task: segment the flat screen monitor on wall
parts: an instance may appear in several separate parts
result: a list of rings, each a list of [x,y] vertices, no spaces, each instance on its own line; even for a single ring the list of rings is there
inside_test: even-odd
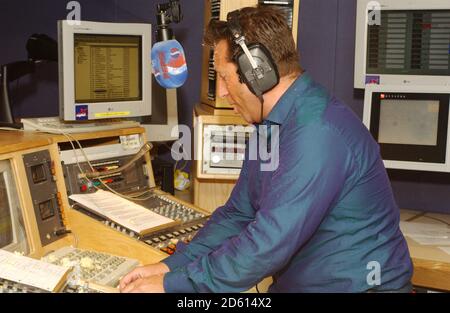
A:
[[[364,123],[380,146],[381,155],[387,168],[445,172],[450,172],[450,145],[449,122],[450,91],[447,87],[427,86],[390,86],[366,85],[363,119]]]
[[[381,0],[375,1],[357,0],[357,9],[355,51],[354,88],[363,88],[369,83],[388,85],[431,85],[450,86],[450,0]]]

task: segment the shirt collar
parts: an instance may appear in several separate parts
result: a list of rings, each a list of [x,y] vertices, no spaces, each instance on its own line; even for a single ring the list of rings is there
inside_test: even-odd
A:
[[[286,91],[278,101],[271,111],[267,117],[263,122],[264,125],[266,121],[275,123],[281,125],[286,120],[289,113],[294,103],[298,98],[299,94],[301,95],[308,87],[312,81],[311,77],[305,72],[297,78],[294,82]]]

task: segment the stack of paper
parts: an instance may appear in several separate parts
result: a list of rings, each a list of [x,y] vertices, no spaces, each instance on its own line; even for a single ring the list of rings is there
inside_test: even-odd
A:
[[[0,249],[0,278],[52,292],[58,292],[65,283],[69,269],[61,266],[59,266],[42,261],[19,255],[6,251]]]
[[[109,191],[98,190],[97,192],[89,194],[75,194],[70,196],[69,198],[83,206],[83,207],[120,225],[141,235],[144,235],[159,228],[160,226],[164,225],[168,226],[176,221],[153,212],[148,209],[133,202],[125,199]]]
[[[409,237],[421,244],[426,245],[450,245],[450,227],[446,225],[442,224],[435,224],[415,222],[409,222],[401,221],[400,226],[401,230],[404,235]]]

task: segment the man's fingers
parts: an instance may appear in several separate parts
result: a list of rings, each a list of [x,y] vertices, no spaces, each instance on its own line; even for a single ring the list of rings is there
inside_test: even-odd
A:
[[[121,289],[125,288],[128,284],[140,277],[139,271],[136,268],[129,273],[123,277],[120,281],[120,289]]]
[[[140,279],[137,279],[127,285],[126,286],[123,290],[120,291],[124,293],[129,293],[133,291],[137,285],[139,283]]]

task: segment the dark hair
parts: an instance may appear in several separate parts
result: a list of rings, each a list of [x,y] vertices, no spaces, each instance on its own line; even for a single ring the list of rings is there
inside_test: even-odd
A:
[[[302,70],[299,62],[299,58],[291,31],[287,23],[285,14],[278,8],[274,6],[260,5],[259,6],[242,8],[239,12],[239,22],[248,45],[254,43],[261,43],[268,49],[277,65],[279,73],[281,77],[296,73],[300,73]],[[234,60],[241,49],[234,41],[226,21],[211,20],[205,31],[204,42],[207,45],[212,47],[221,40],[227,40],[230,48],[230,61]]]

